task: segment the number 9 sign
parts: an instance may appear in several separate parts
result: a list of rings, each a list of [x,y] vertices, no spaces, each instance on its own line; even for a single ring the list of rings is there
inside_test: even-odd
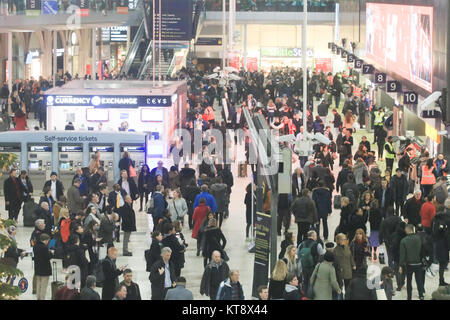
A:
[[[401,83],[398,81],[387,81],[387,92],[393,93],[394,92],[400,92],[401,90]]]

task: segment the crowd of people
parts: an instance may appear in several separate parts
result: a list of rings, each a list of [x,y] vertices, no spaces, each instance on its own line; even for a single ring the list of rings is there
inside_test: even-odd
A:
[[[73,264],[81,269],[81,292],[70,297],[96,299],[95,286],[102,285],[102,300],[140,299],[139,286],[132,281],[132,271],[125,266],[116,267],[117,249],[114,244],[120,241],[120,230],[123,231],[123,256],[134,255],[127,249],[131,234],[136,231],[136,216],[133,203],[139,203],[139,211],[147,212],[149,249],[144,252],[151,285],[152,299],[192,299],[192,294],[186,287],[186,278],[182,276],[185,265],[185,252],[189,242],[182,230],[192,229],[191,237],[196,240],[197,256],[202,256],[205,267],[199,291],[213,300],[244,300],[244,294],[239,279],[239,271],[228,266],[229,257],[225,249],[227,240],[221,226],[229,216],[229,205],[234,179],[225,151],[233,145],[233,138],[226,134],[226,129],[243,130],[244,136],[235,135],[234,144],[245,144],[247,162],[252,141],[243,110],[262,114],[275,135],[294,134],[299,142],[307,132],[320,133],[330,140],[330,144],[316,144],[311,157],[294,156],[291,194],[279,194],[277,235],[284,235],[278,261],[267,285],[257,289],[261,299],[315,300],[342,299],[377,299],[379,292],[366,286],[368,262],[382,266],[387,258],[389,264],[382,268],[380,285],[389,300],[395,294],[393,278],[399,292],[406,281],[408,299],[412,298],[411,279],[414,274],[420,298],[424,298],[425,273],[431,277],[439,270],[439,297],[449,288],[443,276],[448,264],[449,243],[450,207],[446,181],[450,166],[444,156],[431,157],[427,150],[410,141],[397,151],[393,146],[394,137],[387,135],[384,110],[374,108],[368,92],[356,82],[351,73],[326,74],[321,72],[308,77],[308,100],[305,108],[302,99],[302,71],[285,67],[267,73],[239,71],[240,81],[230,81],[223,87],[215,80],[208,80],[198,70],[185,70],[189,86],[189,105],[184,126],[193,136],[200,134],[203,138],[203,148],[194,153],[184,150],[179,140],[172,145],[173,165],[168,171],[161,160],[152,170],[146,165],[137,169],[126,151],[119,164],[120,178],[109,191],[98,152],[93,158],[89,167],[78,170],[66,193],[55,172],[45,184],[35,215],[35,227],[30,240],[34,252],[35,268],[35,288],[38,299],[44,299],[51,271],[51,258],[61,259],[64,269]],[[16,170],[11,170],[10,178],[5,181],[5,199],[10,218],[16,220],[22,205],[32,194],[32,187],[25,170],[18,178]],[[250,183],[246,189],[245,204],[247,238],[253,221],[252,212],[255,201]],[[216,142],[210,129],[219,129],[223,134],[224,147],[210,154],[207,147]],[[355,132],[371,125],[365,119],[372,119],[375,132],[373,144],[365,135],[357,142]],[[338,227],[330,232],[327,220],[333,207],[341,213]],[[270,191],[265,190],[263,210],[270,214]],[[227,114],[223,108],[219,118],[216,101],[226,101]],[[289,230],[293,215],[297,226],[297,237]],[[246,176],[247,164],[239,164],[239,177]],[[307,128],[302,127],[301,112],[307,112]],[[192,159],[199,159],[199,167],[195,169],[188,164]],[[71,289],[66,285],[58,296],[65,296]],[[380,250],[381,244],[385,245],[387,257]],[[106,257],[100,256],[101,248],[107,251]],[[124,282],[120,284],[118,277],[123,274]],[[286,143],[295,153],[297,147]],[[340,101],[342,94],[345,98],[342,108]],[[185,167],[179,168],[182,157]],[[314,108],[314,100],[320,103]]]

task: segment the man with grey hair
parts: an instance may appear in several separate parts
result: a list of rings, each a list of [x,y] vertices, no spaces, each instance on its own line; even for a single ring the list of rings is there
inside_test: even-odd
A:
[[[206,267],[203,274],[200,286],[200,294],[203,295],[209,296],[211,300],[215,300],[220,283],[226,279],[229,273],[229,267],[226,261],[221,258],[221,253],[215,249],[212,254],[211,261]]]
[[[151,300],[164,300],[167,292],[170,288],[175,287],[175,283],[176,278],[175,273],[174,266],[170,259],[172,252],[171,248],[165,247],[161,249],[161,259],[155,262],[151,268],[149,277],[151,284],[151,289],[152,295]]]
[[[67,194],[67,205],[71,213],[77,213],[84,210],[83,209],[84,197],[81,197],[79,189],[82,182],[80,178],[75,178],[73,182],[73,185],[68,189]]]
[[[405,222],[413,225],[416,226],[421,223],[420,208],[421,210],[422,205],[424,202],[422,199],[422,192],[420,191],[416,191],[413,197],[407,200],[403,207],[402,214],[402,215],[405,219]]]
[[[101,300],[100,297],[99,293],[94,290],[96,287],[96,277],[93,275],[89,275],[86,279],[86,285],[81,291],[80,296],[80,300]]]
[[[216,300],[245,300],[243,291],[242,286],[239,281],[239,277],[240,275],[238,269],[234,269],[229,271],[229,276],[226,280],[222,281],[220,285],[217,293]]]
[[[305,184],[308,180],[309,182],[310,174],[311,165],[314,165],[315,161],[313,156],[309,156],[307,161],[306,162],[303,167],[304,176],[305,178]]]
[[[43,219],[37,219],[35,222],[35,228],[31,235],[30,240],[30,246],[33,247],[37,241],[39,241],[40,236],[45,228],[45,220]]]
[[[53,224],[54,220],[50,211],[49,203],[44,201],[40,205],[40,207],[36,208],[35,212],[35,216],[39,219],[41,219],[45,221],[45,227],[43,231],[43,232],[49,234],[47,235],[51,235],[51,231]]]

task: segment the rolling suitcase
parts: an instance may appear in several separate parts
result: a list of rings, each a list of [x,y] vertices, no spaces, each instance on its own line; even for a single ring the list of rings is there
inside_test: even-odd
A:
[[[238,177],[247,177],[247,165],[246,163],[242,163],[238,165]]]
[[[35,203],[34,199],[29,199],[31,200],[26,201],[23,206],[23,218],[24,226],[27,227],[34,227],[35,222],[37,218],[35,214],[37,208],[39,208],[39,204]]]
[[[56,294],[58,291],[60,289],[65,285],[64,282],[58,281],[57,278],[57,268],[56,263],[54,260],[52,264],[53,268],[52,267],[53,271],[52,273],[53,275],[53,280],[51,284],[51,290],[52,300],[56,300]]]

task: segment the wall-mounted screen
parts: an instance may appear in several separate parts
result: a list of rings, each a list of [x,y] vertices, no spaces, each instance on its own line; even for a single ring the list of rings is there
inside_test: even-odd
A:
[[[433,7],[421,6],[400,5],[373,3],[367,3],[366,12],[366,56],[377,64],[389,71],[391,71],[411,82],[430,92],[432,91],[433,69]]]
[[[146,122],[150,121],[154,121],[161,122],[164,120],[164,110],[159,108],[142,108],[141,111],[141,121],[146,121]]]
[[[87,121],[109,121],[109,110],[107,109],[87,108],[89,109],[86,109],[86,117]]]

